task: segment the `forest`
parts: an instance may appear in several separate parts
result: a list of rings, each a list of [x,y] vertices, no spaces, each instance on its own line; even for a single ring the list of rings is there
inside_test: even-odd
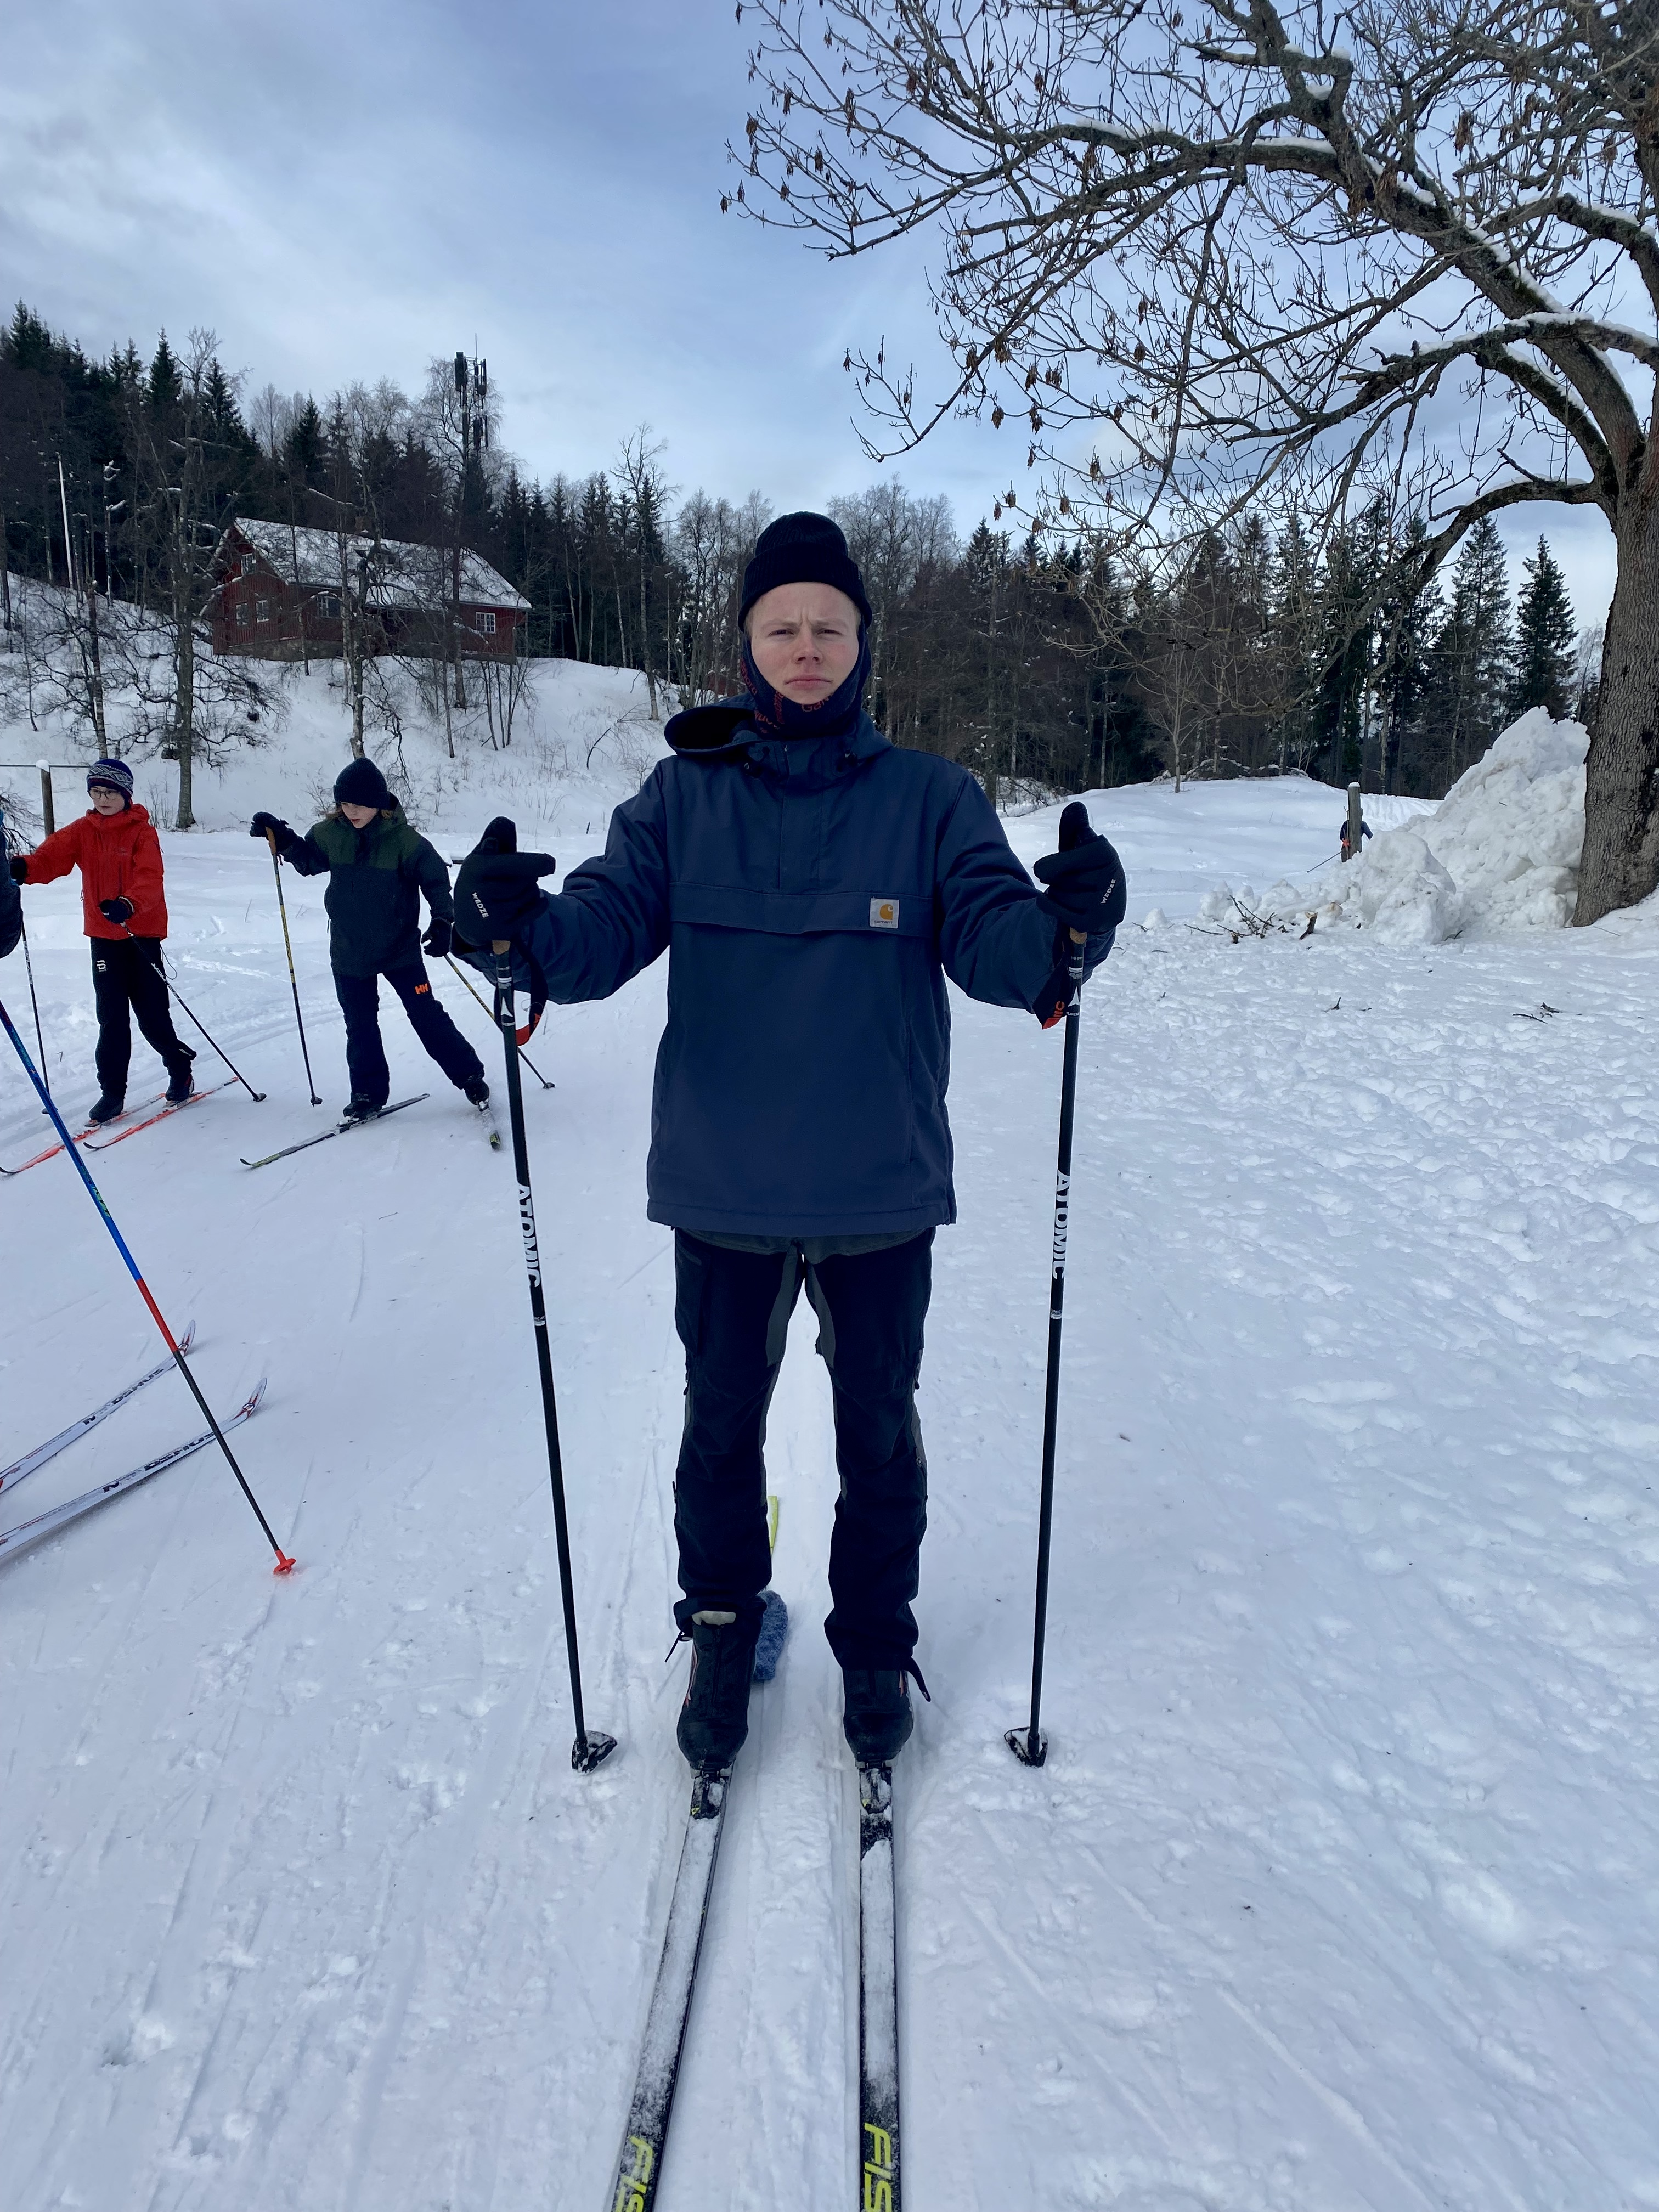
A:
[[[1064,532],[1008,495],[963,535],[945,499],[915,495],[891,477],[829,503],[864,569],[875,615],[872,712],[892,739],[964,762],[999,801],[1151,779],[1304,772],[1333,783],[1438,797],[1524,707],[1588,714],[1599,662],[1599,633],[1578,634],[1559,567],[1541,538],[1513,595],[1502,542],[1490,519],[1471,529],[1453,565],[1401,600],[1388,591],[1413,565],[1380,505],[1316,532],[1292,514],[1274,529],[1248,512],[1209,533],[1125,559],[1085,529]],[[0,530],[5,549],[4,648],[27,643],[12,578],[71,586],[73,662],[88,668],[121,637],[120,609],[141,609],[172,642],[144,670],[154,742],[189,763],[258,719],[258,672],[213,661],[204,641],[219,533],[234,514],[479,552],[531,601],[527,652],[641,670],[660,711],[736,686],[735,617],[744,562],[773,509],[763,492],[677,494],[647,428],[623,436],[610,471],[539,481],[513,457],[485,363],[460,354],[435,360],[415,398],[385,379],[328,396],[245,391],[208,331],[94,359],[21,302],[0,335]],[[78,694],[96,725],[102,686],[89,678]]]

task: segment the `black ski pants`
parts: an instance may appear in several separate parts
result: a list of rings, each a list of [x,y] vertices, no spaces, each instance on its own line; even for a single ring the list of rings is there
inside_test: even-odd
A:
[[[141,1032],[164,1062],[170,1078],[190,1066],[195,1054],[179,1039],[172,1023],[168,990],[161,966],[161,939],[131,936],[118,939],[89,939],[99,1030],[94,1066],[104,1094],[125,1097],[131,1053],[131,1018],[136,1017]]]
[[[459,1088],[484,1078],[482,1061],[433,994],[423,963],[417,955],[412,962],[385,972],[385,980],[399,998],[421,1043],[448,1079]],[[348,975],[334,969],[336,994],[345,1019],[349,1077],[352,1096],[384,1106],[389,1098],[390,1076],[379,1027],[379,975]]]
[[[926,1524],[926,1463],[915,1400],[930,1292],[932,1230],[896,1247],[807,1263],[797,1246],[779,1254],[750,1254],[715,1246],[676,1231],[677,1326],[687,1355],[686,1419],[675,1485],[681,1600],[674,1612],[683,1630],[698,1610],[724,1608],[755,1619],[770,1575],[763,1453],[767,1409],[784,1352],[788,1321],[803,1282],[819,1322],[817,1348],[831,1375],[839,1487],[828,1569],[832,1605],[824,1632],[842,1667],[902,1668],[915,1648],[920,1548]]]

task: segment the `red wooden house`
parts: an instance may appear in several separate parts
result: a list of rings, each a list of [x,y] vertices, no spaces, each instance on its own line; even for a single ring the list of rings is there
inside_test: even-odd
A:
[[[529,602],[480,556],[464,550],[458,562],[452,550],[237,517],[225,530],[216,555],[218,584],[210,614],[214,652],[273,659],[338,656],[343,647],[343,605],[345,594],[363,609],[366,651],[435,658],[458,650],[466,657],[505,659],[521,658]]]

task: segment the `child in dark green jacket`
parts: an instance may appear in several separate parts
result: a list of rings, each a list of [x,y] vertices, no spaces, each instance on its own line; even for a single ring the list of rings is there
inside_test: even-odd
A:
[[[352,761],[334,781],[335,811],[301,837],[278,817],[262,811],[253,817],[251,835],[274,839],[276,854],[303,875],[329,874],[325,899],[335,987],[346,1024],[350,1097],[345,1119],[371,1119],[386,1105],[391,1081],[378,1024],[378,978],[382,975],[398,996],[424,1048],[472,1104],[484,1106],[489,1096],[482,1061],[433,995],[421,951],[442,958],[451,946],[453,912],[447,869],[435,849],[409,824],[376,765],[363,757]],[[419,933],[419,896],[424,892],[432,918],[423,939]]]

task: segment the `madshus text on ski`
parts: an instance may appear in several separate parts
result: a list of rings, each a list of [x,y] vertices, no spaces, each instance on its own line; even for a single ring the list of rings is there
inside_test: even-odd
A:
[[[793,1310],[805,1292],[832,1386],[837,1470],[825,1633],[842,1677],[843,1732],[859,1774],[861,1955],[858,2203],[890,2212],[901,2204],[894,1766],[914,1728],[927,1476],[916,1403],[936,1231],[957,1218],[947,1115],[948,977],[972,998],[1066,1027],[1031,1726],[1014,1747],[1040,1764],[1037,1718],[1078,1014],[1082,985],[1109,951],[1127,901],[1119,856],[1074,803],[1032,884],[976,780],[957,763],[890,744],[864,710],[872,616],[860,574],[832,520],[798,513],[766,529],[746,572],[740,610],[743,695],[677,714],[665,726],[670,755],[612,815],[605,850],[546,892],[553,856],[518,851],[515,824],[498,817],[460,866],[453,906],[443,860],[408,824],[373,763],[354,760],[335,783],[336,810],[303,836],[264,811],[251,825],[281,866],[323,874],[350,1083],[342,1130],[416,1101],[392,1102],[375,1005],[384,976],[442,1073],[476,1104],[489,1101],[482,1064],[433,998],[420,954],[459,957],[493,983],[504,1052],[521,1222],[542,1386],[580,1770],[613,1748],[585,1719],[553,1383],[524,1124],[514,994],[563,1005],[607,997],[667,952],[669,1016],[657,1060],[647,1214],[674,1231],[677,1328],[685,1355],[686,1417],[675,1478],[678,1638],[691,1648],[676,1736],[692,1773],[680,1860],[609,2212],[650,2212],[659,2180],[732,1769],[747,1735],[751,1685],[775,1667],[786,1617],[772,1590],[763,1425]],[[100,1008],[98,1122],[124,1111],[130,1010],[169,1070],[168,1099],[191,1096],[189,1057],[168,1024],[160,849],[121,763],[100,762],[88,777],[93,813],[11,867],[23,884],[82,866]],[[0,948],[17,924],[0,897]]]

